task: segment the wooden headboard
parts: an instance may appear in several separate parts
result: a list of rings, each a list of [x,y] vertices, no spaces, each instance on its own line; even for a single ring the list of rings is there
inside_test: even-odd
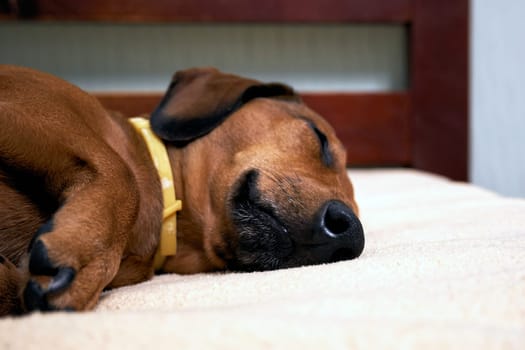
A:
[[[302,94],[304,101],[330,121],[347,148],[349,165],[368,166],[408,166],[445,175],[458,180],[468,180],[468,52],[469,0],[459,0],[445,2],[438,0],[265,0],[256,2],[244,0],[135,0],[131,1],[121,0],[62,1],[58,0],[0,0],[0,18],[8,19],[134,22],[160,22],[315,23],[323,24],[344,23],[387,23],[405,25],[409,43],[409,87],[405,92],[355,93],[332,91]],[[107,108],[121,111],[128,116],[151,112],[161,98],[159,93],[99,93],[97,96]]]

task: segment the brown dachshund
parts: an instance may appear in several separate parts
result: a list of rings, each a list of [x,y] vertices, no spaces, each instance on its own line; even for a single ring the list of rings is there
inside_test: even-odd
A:
[[[172,182],[159,173],[159,162],[142,132],[120,115],[108,113],[95,98],[61,79],[29,69],[11,66],[0,66],[0,315],[35,310],[86,310],[94,307],[104,289],[137,283],[151,278],[155,272],[195,273],[218,270],[267,270],[351,259],[360,255],[364,247],[363,229],[357,217],[357,207],[345,167],[345,150],[326,121],[303,104],[291,88],[281,84],[268,84],[223,73],[211,68],[189,69],[175,74],[167,92],[148,122],[166,160],[164,166],[173,178]],[[165,222],[177,219],[176,255],[173,240],[155,267],[156,251],[163,246],[163,235],[174,228]],[[176,215],[167,213],[165,192],[173,192],[172,183],[183,208]]]

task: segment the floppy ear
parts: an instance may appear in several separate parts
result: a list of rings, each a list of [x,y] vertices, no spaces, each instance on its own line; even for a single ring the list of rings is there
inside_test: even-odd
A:
[[[281,84],[264,84],[257,81],[223,73],[213,68],[194,68],[176,72],[165,95],[151,116],[151,125],[154,132],[162,139],[180,144],[185,144],[210,132],[223,121],[233,112],[252,99],[259,97],[279,97],[300,100],[292,88]]]

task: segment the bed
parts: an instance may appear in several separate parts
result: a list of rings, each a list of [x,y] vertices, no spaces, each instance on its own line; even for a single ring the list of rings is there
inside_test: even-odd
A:
[[[299,348],[303,349],[346,348],[380,349],[384,348],[445,349],[523,349],[525,339],[525,201],[502,197],[465,183],[451,181],[443,177],[411,169],[350,170],[350,175],[356,187],[367,239],[365,251],[358,260],[268,272],[203,274],[186,276],[161,275],[148,282],[105,292],[96,311],[83,313],[33,314],[27,317],[0,319],[0,349],[39,349],[49,347],[60,349],[229,348]]]
[[[348,149],[349,174],[355,189],[366,234],[366,250],[358,260],[260,273],[214,273],[183,276],[157,275],[152,281],[105,292],[96,310],[84,313],[35,314],[0,320],[0,349],[56,348],[381,348],[525,349],[525,200],[508,198],[468,184],[468,1],[461,0],[445,6],[438,0],[267,1],[256,10],[242,1],[216,2],[204,0],[174,3],[134,1],[123,7],[105,5],[105,1],[78,2],[65,8],[62,1],[20,2],[20,7],[3,15],[7,20],[18,20],[18,16],[32,20],[281,22],[339,23],[339,22],[386,23],[405,25],[410,38],[410,87],[404,92],[348,93],[329,91],[302,94],[305,102],[329,119]],[[131,115],[151,111],[161,96],[155,93],[98,93],[96,95],[106,107]],[[33,9],[23,3],[38,3]]]

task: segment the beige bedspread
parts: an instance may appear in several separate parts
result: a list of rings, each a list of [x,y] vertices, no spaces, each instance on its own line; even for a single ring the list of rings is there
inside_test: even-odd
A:
[[[260,273],[222,273],[187,276],[163,275],[145,283],[112,291],[105,294],[95,312],[42,314],[0,320],[0,349],[153,349],[160,348],[183,349],[191,348],[250,349],[282,348],[315,349],[337,348],[354,349],[444,349],[525,349],[525,201],[501,197],[470,185],[451,182],[443,178],[411,170],[350,170],[368,239],[363,255],[354,261]]]

